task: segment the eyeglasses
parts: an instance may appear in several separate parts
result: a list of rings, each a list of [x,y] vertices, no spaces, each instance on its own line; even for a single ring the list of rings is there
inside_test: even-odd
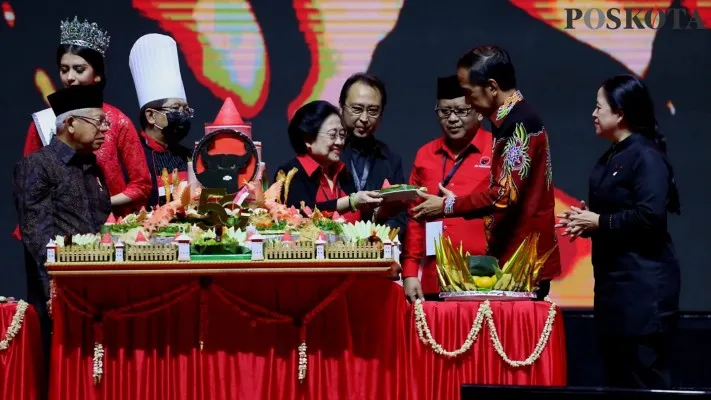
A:
[[[324,135],[328,137],[332,140],[334,141],[338,138],[344,141],[346,140],[347,135],[344,129],[338,130],[334,129],[329,131],[321,132],[317,132]]]
[[[458,118],[463,118],[471,114],[472,108],[468,107],[466,108],[458,108],[454,109],[448,108],[437,108],[435,109],[440,119],[444,119],[448,118],[454,113]]]
[[[98,129],[104,128],[109,129],[111,126],[111,124],[107,119],[103,118],[95,118],[77,115],[72,115],[72,117],[80,119],[93,125]]]
[[[175,106],[171,107],[163,107],[158,110],[165,111],[172,113],[183,113],[187,115],[189,117],[193,117],[194,115],[194,109],[188,106]]]
[[[380,116],[381,112],[380,108],[373,107],[371,108],[367,108],[362,105],[347,105],[346,103],[345,107],[349,110],[351,114],[355,116],[359,116],[366,112],[368,117],[374,118]]]

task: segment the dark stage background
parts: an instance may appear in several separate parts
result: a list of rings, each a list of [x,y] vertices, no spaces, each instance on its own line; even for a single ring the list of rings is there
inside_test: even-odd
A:
[[[608,144],[594,136],[591,115],[599,82],[609,75],[632,72],[645,77],[653,93],[682,196],[683,217],[671,217],[671,229],[683,269],[682,307],[686,310],[711,310],[709,255],[707,189],[704,183],[710,174],[708,117],[710,112],[711,30],[562,31],[562,8],[546,2],[516,1],[389,0],[377,2],[343,1],[263,0],[202,3],[197,0],[99,2],[95,1],[2,1],[4,21],[0,21],[0,63],[5,86],[0,101],[5,141],[0,166],[6,178],[0,180],[3,206],[0,210],[1,294],[23,297],[25,292],[21,245],[10,236],[17,221],[11,191],[12,167],[20,158],[31,113],[47,107],[44,97],[59,84],[54,56],[59,39],[59,21],[76,15],[96,22],[112,36],[107,58],[107,101],[121,109],[137,123],[138,104],[128,66],[128,53],[134,41],[144,34],[156,32],[173,35],[179,43],[183,77],[189,101],[196,110],[196,123],[187,144],[202,136],[202,124],[213,119],[226,96],[233,97],[244,117],[254,122],[253,137],[263,142],[267,166],[274,166],[293,155],[286,141],[287,116],[305,102],[320,98],[335,102],[342,82],[351,73],[366,69],[385,80],[390,100],[378,136],[400,151],[408,171],[417,148],[439,134],[434,111],[436,76],[454,73],[456,58],[478,43],[497,44],[509,50],[515,62],[520,89],[541,113],[551,136],[554,177],[559,208],[586,198],[588,172]],[[592,280],[588,243],[571,244],[564,242],[565,275],[553,287],[559,305],[581,307],[591,306]],[[707,26],[711,26],[711,12],[702,12]]]

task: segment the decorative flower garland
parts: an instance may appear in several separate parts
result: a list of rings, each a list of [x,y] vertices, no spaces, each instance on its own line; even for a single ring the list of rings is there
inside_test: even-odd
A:
[[[490,333],[490,337],[494,348],[496,352],[506,364],[515,368],[529,366],[539,359],[547,344],[550,336],[557,311],[556,304],[552,302],[548,297],[544,300],[550,304],[547,318],[541,335],[533,351],[526,359],[521,361],[515,360],[511,360],[506,353],[500,340],[493,318],[493,311],[488,300],[480,304],[473,324],[462,346],[456,350],[450,351],[444,349],[433,337],[428,325],[422,301],[418,299],[415,303],[415,324],[418,335],[422,343],[430,346],[435,353],[451,358],[456,357],[470,350],[477,339],[485,320]]]
[[[10,343],[16,337],[23,325],[24,317],[29,304],[22,300],[21,300],[17,302],[15,314],[13,316],[11,323],[7,329],[4,339],[0,343],[0,351],[7,350]],[[5,302],[8,300],[3,297],[0,300],[5,300],[0,302]]]
[[[298,379],[302,383],[306,376],[308,362],[306,350],[307,350],[306,342],[303,342],[299,345],[298,350],[299,359],[298,366]]]

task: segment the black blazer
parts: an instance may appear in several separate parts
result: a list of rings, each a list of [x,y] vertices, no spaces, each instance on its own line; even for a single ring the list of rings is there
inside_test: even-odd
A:
[[[589,190],[589,209],[600,215],[598,230],[592,233],[592,260],[595,282],[595,317],[603,335],[624,336],[644,335],[664,331],[666,317],[672,316],[678,311],[680,290],[680,269],[667,226],[668,207],[671,177],[666,155],[658,150],[653,142],[638,134],[634,134],[614,146],[601,157],[590,175]]]
[[[336,211],[337,203],[337,199],[316,203],[316,195],[320,185],[321,172],[319,168],[309,177],[296,157],[293,159],[278,167],[277,172],[281,170],[286,174],[293,168],[297,168],[298,172],[293,177],[290,183],[286,205],[300,209],[300,202],[303,201],[305,205],[313,209],[316,207],[322,211]],[[355,192],[355,186],[352,178],[345,167],[338,175],[336,183],[341,190],[347,195]],[[284,201],[285,190],[282,190],[281,200]],[[276,182],[276,173],[274,179]]]
[[[401,157],[382,141],[375,139],[372,143],[368,156],[372,157],[372,164],[366,181],[363,190],[372,190],[376,191],[382,188],[382,184],[386,178],[390,184],[407,184],[408,182],[404,174]],[[399,238],[403,244],[407,225],[407,211],[403,210],[385,221],[383,223],[393,229],[400,228]],[[350,176],[352,177],[352,163],[359,155],[358,151],[353,148],[349,142],[342,153],[341,159],[345,164]],[[370,220],[374,212],[365,210],[360,213],[363,220]],[[352,182],[353,190],[355,190],[355,183]]]

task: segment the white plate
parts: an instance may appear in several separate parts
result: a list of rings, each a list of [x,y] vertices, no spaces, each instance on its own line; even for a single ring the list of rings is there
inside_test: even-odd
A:
[[[473,291],[451,292],[443,292],[439,294],[440,298],[446,301],[483,301],[487,300],[506,301],[516,301],[531,300],[536,298],[535,292],[517,292],[493,290],[491,291]]]

